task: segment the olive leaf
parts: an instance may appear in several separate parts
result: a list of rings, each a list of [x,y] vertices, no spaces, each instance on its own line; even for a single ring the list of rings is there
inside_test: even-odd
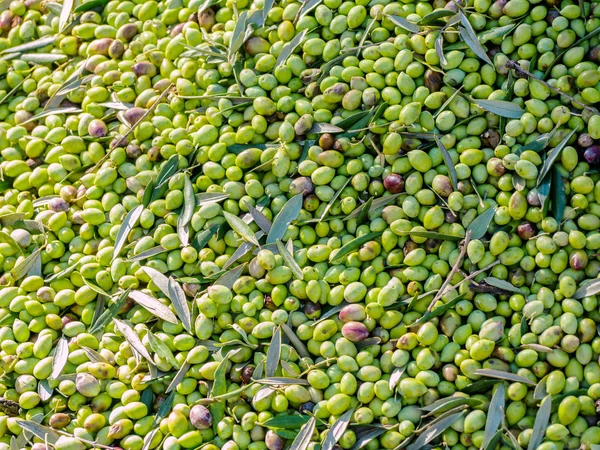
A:
[[[556,64],[559,64],[562,60],[565,54],[570,50],[579,46],[583,43],[587,41],[600,34],[600,26],[592,31],[585,35],[575,42],[570,46],[566,48],[559,54],[554,59],[549,65],[541,79],[544,80],[551,74],[552,70]]]
[[[541,444],[546,432],[546,429],[548,425],[552,411],[552,395],[547,395],[542,401],[537,413],[534,424],[532,433],[528,445],[527,450],[535,450]]]
[[[336,134],[344,131],[344,129],[338,126],[327,123],[314,123],[310,130],[309,129],[308,134],[314,133],[318,134],[325,133]]]
[[[50,377],[51,379],[55,379],[60,376],[66,364],[68,357],[69,353],[68,342],[65,337],[61,337],[57,342],[54,354],[52,361],[52,371]]]
[[[347,256],[360,248],[364,244],[377,238],[382,235],[382,232],[372,232],[367,234],[357,237],[341,247],[336,253],[331,254],[329,258],[330,262],[335,264],[340,262]]]
[[[218,366],[215,372],[214,382],[210,392],[210,397],[215,397],[226,394],[227,390],[227,370],[231,353],[228,352]],[[213,427],[215,430],[219,422],[223,419],[225,411],[225,405],[221,402],[217,402],[210,405],[210,410],[213,420]]]
[[[295,220],[296,220],[302,208],[303,202],[303,194],[298,194],[286,202],[274,219],[272,226],[267,236],[266,243],[276,243],[277,239],[282,239],[290,225]]]
[[[306,28],[299,33],[290,41],[283,45],[276,62],[275,67],[276,68],[284,64],[287,60],[294,52],[299,46],[304,39],[308,31]]]
[[[404,367],[394,369],[394,370],[390,376],[389,383],[389,387],[392,392],[394,392],[400,381],[402,376],[406,370],[407,366],[402,366]]]
[[[549,154],[543,164],[539,172],[537,180],[537,188],[541,184],[543,180],[550,172],[550,170],[553,166],[560,154],[566,146],[571,138],[578,129],[573,129]]]
[[[63,0],[61,14],[59,20],[59,31],[63,31],[71,14],[75,1],[73,0]]]
[[[543,180],[541,184],[538,187],[538,196],[540,203],[541,209],[543,214],[545,214],[547,210],[548,202],[551,192],[551,184],[552,180],[553,172],[550,172]]]
[[[484,211],[484,212],[475,218],[468,226],[466,231],[468,232],[471,231],[471,239],[481,239],[486,233],[489,226],[494,218],[496,211],[497,207],[493,206]]]
[[[397,26],[411,33],[418,33],[421,31],[420,26],[409,21],[405,18],[395,15],[385,14],[386,17]]]
[[[38,384],[37,391],[38,394],[43,403],[47,401],[51,398],[54,391],[54,389],[49,386],[48,380],[40,380]]]
[[[154,365],[153,359],[135,331],[131,327],[130,325],[123,321],[119,319],[114,318],[113,323],[115,324],[115,328],[121,333],[132,349],[136,354],[136,352],[141,356],[147,360],[150,365]]]
[[[551,180],[551,210],[553,215],[557,222],[561,223],[564,216],[564,212],[566,207],[566,200],[565,185],[562,176],[557,167],[553,167],[552,170],[553,172]]]
[[[506,393],[504,383],[498,383],[495,391],[492,397],[489,407],[485,426],[485,430],[483,439],[482,448],[486,448],[490,442],[491,442],[503,421],[505,412],[505,397]]]
[[[133,299],[134,301],[156,317],[172,324],[179,324],[178,320],[174,313],[165,305],[157,299],[141,291],[134,290],[129,293],[129,298]]]
[[[464,298],[465,294],[461,294],[450,301],[428,312],[412,324],[412,326],[418,325],[429,321],[434,318],[439,316],[443,314],[457,304],[461,300]]]
[[[572,298],[578,300],[595,295],[600,293],[600,279],[595,279],[591,280],[587,280],[583,283],[579,287],[572,296]]]
[[[9,214],[4,214],[0,216],[0,225],[3,226],[10,226],[23,219],[27,216],[23,213],[7,213]]]
[[[350,182],[352,177],[348,177],[344,184],[338,189],[327,204],[326,207],[321,215],[318,221],[322,221],[327,215],[329,211],[338,198],[341,194],[342,192]]]
[[[234,58],[236,54],[243,44],[248,17],[249,11],[245,9],[238,17],[233,30],[228,50],[228,58],[231,64],[234,62]]]
[[[420,409],[427,412],[427,413],[423,418],[440,414],[447,412],[459,406],[466,405],[472,407],[476,407],[482,404],[482,401],[474,398],[462,397],[447,397],[436,401]]]
[[[255,234],[252,230],[243,220],[236,216],[225,211],[223,213],[225,219],[232,229],[246,241],[258,246],[260,245],[257,238]]]
[[[259,384],[279,386],[286,385],[308,385],[308,380],[283,377],[267,377],[254,380]],[[254,376],[257,376],[255,370]]]
[[[8,244],[19,252],[19,254],[23,255],[23,250],[21,247],[15,240],[11,235],[3,231],[0,231],[0,242]]]
[[[121,224],[115,240],[115,245],[114,247],[112,261],[118,256],[131,232],[137,225],[139,219],[144,209],[144,205],[139,205],[134,208],[128,212],[128,213]]]
[[[374,199],[370,205],[366,204],[369,202],[366,202],[346,216],[343,220],[348,220],[352,219],[357,218],[361,215],[365,208],[369,213],[373,213],[381,209],[387,205],[395,201],[401,194],[392,194],[388,195]]]
[[[24,259],[18,264],[13,267],[10,272],[14,279],[16,281],[28,275],[42,276],[42,265],[41,254],[42,248],[36,248],[28,257]]]
[[[125,304],[128,298],[131,288],[128,288],[120,294],[116,301],[107,309],[101,312],[98,316],[97,320],[93,320],[89,331],[91,335],[92,334],[104,329],[113,318],[116,317],[119,312]],[[99,311],[104,308],[103,303],[99,301],[97,304],[97,308],[102,307],[96,311]]]
[[[458,13],[462,27],[458,26],[459,33],[463,40],[474,53],[481,59],[493,67],[494,65],[493,63],[487,54],[486,49],[482,45],[479,40],[473,28],[465,14],[461,10]]]
[[[83,277],[81,279],[85,285],[95,292],[101,295],[108,297],[112,296],[93,281],[90,280]]]
[[[174,377],[171,381],[165,392],[166,393],[175,392],[174,390],[177,386],[185,377],[187,373],[191,367],[191,364],[187,362],[184,362],[179,369]]]
[[[280,325],[282,329],[296,350],[298,354],[302,357],[309,357],[310,353],[305,345],[297,336],[293,331],[287,324],[284,323]]]
[[[159,245],[140,253],[130,258],[128,258],[128,261],[131,262],[141,261],[166,252],[169,251],[163,247]]]
[[[214,193],[205,192],[201,193],[195,194],[196,206],[201,206],[207,204],[217,203],[229,198],[230,195],[226,193]]]
[[[266,420],[261,425],[268,428],[296,429],[300,428],[310,420],[310,416],[303,414],[290,414],[284,413]]]
[[[506,434],[504,435],[508,437],[508,441],[507,443],[505,439],[503,439],[505,443],[509,444],[513,449],[514,450],[522,450],[522,449],[518,441],[510,430],[506,430]]]
[[[387,431],[385,428],[381,427],[372,427],[374,428],[368,429],[364,432],[356,434],[356,441],[354,445],[351,450],[359,450],[366,446],[370,442],[378,437]]]
[[[346,131],[350,131],[352,127],[365,117],[369,115],[369,111],[367,110],[365,111],[361,111],[351,115],[337,123],[336,125]]]
[[[555,395],[552,399],[552,410],[556,410],[560,404],[566,397],[571,396],[578,397],[583,395],[587,395],[588,391],[584,388],[581,388],[558,395]]]
[[[352,417],[354,412],[353,408],[341,415],[331,427],[328,431],[326,436],[323,441],[321,449],[324,450],[333,450],[336,444],[342,436],[347,428]]]
[[[180,366],[178,362],[169,348],[164,342],[156,337],[150,330],[147,334],[149,344],[152,350],[160,357],[167,361],[173,367],[178,370]]]
[[[253,206],[246,202],[246,206],[250,215],[251,215],[254,221],[264,232],[268,234],[270,230],[272,225],[269,219],[267,219],[263,213]]]
[[[281,328],[277,327],[274,332],[267,352],[266,367],[265,372],[267,377],[271,377],[275,376],[279,364],[281,353]]]
[[[100,354],[94,350],[90,348],[85,346],[81,346],[81,348],[86,354],[86,355],[90,361],[91,362],[97,362],[108,363],[108,361]]]
[[[183,246],[187,246],[189,242],[189,235],[188,226],[193,216],[196,205],[196,199],[194,195],[194,190],[188,174],[186,173],[184,177],[184,186],[183,188],[184,200],[181,213],[178,220],[177,231],[179,238]]]
[[[27,431],[43,441],[48,443],[52,445],[56,444],[60,436],[52,429],[44,426],[32,420],[27,420],[17,419],[16,422],[22,429]]]
[[[82,3],[73,10],[74,13],[79,13],[88,11],[93,9],[100,8],[101,8],[107,5],[109,0],[91,0],[86,2]]]
[[[232,265],[241,258],[250,252],[253,248],[257,247],[255,245],[249,242],[243,242],[230,257],[223,267],[223,269],[226,269]],[[265,233],[259,232],[256,235],[257,239],[260,239]],[[266,249],[266,246],[262,247]]]
[[[298,434],[292,443],[289,450],[305,450],[309,447],[311,438],[315,430],[316,426],[316,421],[315,417],[311,417],[300,429]]]
[[[277,248],[279,253],[283,259],[286,265],[292,272],[295,277],[300,280],[304,280],[304,275],[301,269],[298,264],[295,260],[293,256],[280,240],[277,240]]]
[[[452,414],[433,424],[432,424],[419,435],[415,442],[413,442],[409,447],[408,445],[407,450],[421,450],[423,446],[424,446],[430,442],[442,433],[464,415],[464,411],[456,413]]]
[[[424,16],[423,16],[419,22],[420,25],[428,25],[441,19],[445,17],[448,17],[456,15],[456,12],[446,9],[438,9]]]
[[[36,64],[50,64],[61,61],[65,60],[68,55],[45,53],[26,53],[21,55],[13,54],[21,60],[24,61]],[[5,57],[5,59],[11,59],[6,57]]]
[[[518,174],[514,173],[512,179],[512,183],[514,188],[518,191],[523,191],[526,187],[526,180]]]
[[[453,94],[448,98],[446,100],[435,113],[433,116],[434,119],[442,112],[447,108],[454,99],[460,92],[463,87],[462,84],[458,89],[454,90]],[[434,139],[436,135],[434,133]]]
[[[219,231],[221,225],[216,225],[212,227],[197,234],[195,238],[191,244],[193,248],[197,251],[199,251],[203,249],[214,235]]]
[[[534,400],[541,400],[548,395],[547,388],[547,380],[549,375],[546,375],[538,382],[534,390],[533,396]]]
[[[303,3],[297,14],[294,19],[294,23],[296,23],[303,17],[318,6],[324,0],[307,0],[307,1]]]
[[[509,101],[503,100],[495,100],[473,99],[473,101],[481,108],[502,117],[514,119],[519,119],[526,112],[517,104]]]
[[[0,54],[15,53],[23,53],[29,51],[34,50],[45,47],[54,43],[57,37],[53,35],[51,36],[46,36],[36,40],[23,44],[12,47],[7,48],[1,51],[0,50]]]
[[[246,267],[246,262],[222,274],[214,283],[216,285],[221,285],[226,287],[230,289],[232,288],[235,282],[241,275]]]
[[[523,383],[535,387],[536,383],[524,377],[508,372],[492,369],[479,369],[475,371],[475,375],[493,378],[515,382]]]
[[[530,344],[523,344],[519,347],[525,349],[532,349],[539,353],[551,353],[554,351],[550,347],[544,346],[540,344],[528,343]]]
[[[508,292],[512,292],[522,294],[522,291],[518,288],[514,286],[509,282],[493,277],[487,277],[483,279],[486,284]]]

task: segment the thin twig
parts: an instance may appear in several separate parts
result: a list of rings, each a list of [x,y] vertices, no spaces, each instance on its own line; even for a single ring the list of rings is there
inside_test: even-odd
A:
[[[595,114],[600,114],[600,112],[595,108],[585,104],[577,100],[576,99],[541,79],[537,77],[527,70],[523,68],[516,62],[512,60],[507,60],[506,67],[510,69],[514,69],[518,74],[525,75],[539,82],[545,86],[549,89],[558,94],[569,99],[573,103],[579,106],[583,109],[587,109]]]
[[[451,280],[460,268],[461,266],[467,251],[467,247],[470,240],[471,230],[468,230],[465,237],[463,241],[463,246],[461,250],[458,258],[451,271],[444,281],[444,282],[428,307],[426,312],[431,312],[433,308],[436,303],[442,296],[445,292],[446,288],[450,283]]]

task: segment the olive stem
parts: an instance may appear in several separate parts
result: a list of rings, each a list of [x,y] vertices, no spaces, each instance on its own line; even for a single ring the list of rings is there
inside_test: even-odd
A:
[[[590,111],[595,114],[600,114],[598,110],[577,100],[571,96],[558,89],[545,81],[537,77],[527,70],[523,68],[516,62],[512,60],[507,60],[506,67],[510,69],[514,69],[518,74],[525,75],[529,77],[534,79],[556,93],[569,99],[573,103],[579,106],[583,109],[586,109]]]
[[[458,258],[451,271],[444,281],[444,282],[428,307],[426,312],[431,312],[436,302],[441,298],[454,275],[457,273],[461,266],[467,251],[467,246],[470,240],[472,231],[468,230],[465,237],[463,241],[463,245]]]

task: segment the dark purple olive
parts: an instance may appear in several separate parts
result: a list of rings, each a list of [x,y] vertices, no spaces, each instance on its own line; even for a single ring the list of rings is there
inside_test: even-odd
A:
[[[367,327],[363,323],[359,322],[347,322],[342,328],[342,334],[344,337],[352,342],[359,342],[365,339],[369,336],[369,331]]]
[[[577,270],[582,270],[586,268],[589,260],[587,253],[583,250],[574,250],[570,255],[569,260],[569,264],[572,269]]]
[[[5,31],[7,31],[11,29],[13,17],[14,17],[13,13],[9,10],[4,10],[0,15],[0,30]]]
[[[583,148],[587,148],[593,145],[594,141],[588,133],[581,133],[583,134],[579,135],[578,140],[577,142],[579,146]]]
[[[275,311],[277,309],[277,305],[275,305],[270,295],[265,295],[264,302],[264,306],[271,311]]]
[[[274,431],[268,430],[265,436],[265,444],[268,450],[283,450],[285,443],[285,439],[278,435]]]
[[[442,85],[442,77],[440,73],[432,70],[428,68],[424,75],[424,85],[428,88],[430,92],[436,92],[440,90]]]
[[[600,164],[600,145],[592,145],[585,150],[584,155],[583,155],[585,160],[590,164],[594,165],[596,164]]]
[[[55,212],[64,212],[68,211],[69,207],[69,205],[66,201],[59,197],[50,200],[48,204],[49,209]]]
[[[244,384],[251,382],[253,374],[254,374],[255,366],[251,365],[247,365],[242,369],[241,374],[241,378]]]
[[[211,413],[210,413],[209,409],[202,405],[195,405],[190,409],[189,416],[190,421],[193,426],[197,429],[207,429],[211,427],[213,422]]]
[[[136,144],[131,143],[133,144],[129,144],[126,148],[126,153],[129,158],[135,159],[139,157],[142,153],[141,148]]]
[[[33,169],[40,166],[43,162],[42,159],[38,158],[28,158],[26,162],[28,166],[32,169]]]
[[[309,301],[305,303],[304,308],[304,314],[305,314],[307,318],[311,319],[319,317],[321,311],[321,307],[320,303],[314,303]]]
[[[520,224],[517,228],[517,232],[520,238],[526,240],[527,240],[535,236],[537,232],[535,228],[532,224],[528,222],[525,222]]]
[[[495,130],[490,129],[484,132],[480,137],[482,140],[482,144],[486,147],[493,149],[497,147],[500,142],[500,134]]]
[[[97,138],[104,137],[108,135],[108,129],[106,125],[102,120],[98,119],[93,119],[88,126],[88,132],[90,136]]]
[[[392,173],[386,176],[383,183],[386,190],[391,193],[394,194],[403,192],[405,187],[405,182],[404,177],[398,174]]]
[[[366,316],[365,309],[363,305],[357,304],[348,304],[341,309],[339,313],[339,319],[345,323],[353,321],[361,321],[365,320]]]
[[[155,65],[147,61],[143,61],[133,64],[131,69],[138,77],[140,76],[147,75],[151,77],[155,76],[157,72]]]
[[[312,413],[315,405],[313,402],[306,402],[300,406],[300,412],[307,413]]]
[[[589,59],[597,64],[600,63],[600,45],[597,45],[590,49],[589,54]]]

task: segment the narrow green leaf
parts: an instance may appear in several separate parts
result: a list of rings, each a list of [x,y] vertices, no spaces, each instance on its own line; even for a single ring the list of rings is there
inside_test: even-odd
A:
[[[283,323],[281,326],[284,332],[296,350],[298,354],[302,357],[309,357],[310,355],[306,346],[297,336],[291,328],[287,324]]]
[[[82,280],[86,286],[87,286],[92,290],[97,293],[103,295],[107,297],[110,297],[111,295],[93,281],[92,281],[83,277],[82,276]]]
[[[228,50],[228,58],[232,63],[235,55],[242,46],[244,42],[244,38],[249,11],[245,9],[238,17],[233,30]]]
[[[274,377],[279,365],[281,353],[281,328],[277,327],[274,332],[267,352],[266,367],[265,371],[267,377]]]
[[[489,285],[508,292],[512,292],[522,294],[522,291],[518,288],[514,286],[509,282],[493,277],[486,277],[483,281]]]
[[[66,364],[69,353],[68,345],[68,341],[65,337],[61,337],[57,342],[54,354],[52,361],[52,370],[50,378],[55,379],[60,376]]]
[[[328,203],[322,214],[319,219],[322,220],[326,217],[329,211],[341,194],[342,192],[350,182],[352,177],[348,177],[344,184],[337,190]]]
[[[144,209],[144,205],[138,205],[138,206],[129,211],[121,224],[115,240],[115,245],[114,247],[112,260],[114,260],[120,253],[123,247],[131,232],[137,225],[140,217]]]
[[[569,141],[574,134],[578,129],[573,129],[549,154],[543,164],[539,172],[537,180],[537,187],[542,183],[542,181],[550,171],[560,154],[567,145]]]
[[[450,301],[426,313],[422,317],[412,324],[413,326],[421,324],[430,321],[430,320],[443,314],[450,309],[460,301],[464,298],[465,294],[461,294]]]
[[[166,252],[169,251],[163,247],[159,245],[140,253],[132,258],[128,258],[128,261],[131,262],[141,261],[152,257]]]
[[[241,258],[247,254],[257,246],[249,242],[243,242],[230,257],[223,267],[223,269],[227,269],[231,266]],[[260,239],[264,234],[263,232],[256,233],[257,239]],[[264,245],[263,248],[267,248]]]
[[[481,108],[502,117],[514,119],[519,119],[526,112],[520,106],[515,103],[509,101],[501,100],[495,100],[473,99],[473,101]]]
[[[284,235],[293,221],[296,220],[303,206],[303,194],[298,194],[287,201],[275,217],[271,228],[267,236],[267,243],[276,243],[277,239],[282,239]]]
[[[463,240],[463,237],[428,231],[421,231],[417,230],[413,231],[409,231],[400,233],[406,236],[416,237],[420,237],[430,239],[444,240],[453,241],[459,241]]]
[[[35,275],[41,276],[41,256],[40,256],[42,249],[37,247],[28,257],[24,259],[18,264],[10,271],[11,274],[15,280],[19,280],[24,277],[28,275],[33,275],[35,271]]]
[[[68,59],[67,55],[60,54],[44,53],[27,53],[25,54],[21,54],[19,57],[20,60],[36,64],[50,64]]]
[[[540,202],[541,208],[543,215],[545,215],[547,210],[548,204],[548,200],[550,199],[552,179],[554,171],[552,171],[547,174],[538,187],[538,197]]]
[[[534,400],[541,400],[548,395],[547,388],[547,383],[548,375],[546,375],[538,382],[534,390],[533,396]]]
[[[390,20],[392,22],[397,26],[411,33],[419,33],[422,29],[416,24],[407,20],[407,19],[396,15],[386,14],[386,15]]]
[[[179,160],[178,155],[172,155],[163,165],[162,163],[161,169],[156,179],[155,184],[158,187],[160,187],[166,183],[170,178],[170,177],[176,173],[179,165]]]
[[[59,23],[59,30],[62,31],[66,26],[69,19],[74,6],[74,0],[63,0],[61,13]]]
[[[537,413],[532,433],[528,445],[527,450],[535,450],[541,444],[546,432],[552,411],[552,396],[548,394],[542,401]]]
[[[221,225],[216,225],[212,227],[197,234],[195,238],[191,244],[196,251],[200,251],[204,248],[215,233],[217,233]]]
[[[308,385],[308,380],[283,377],[267,377],[254,380],[259,384],[277,386],[292,385]],[[254,376],[257,376],[255,370]]]
[[[370,111],[361,111],[351,115],[337,123],[336,125],[346,131],[350,131],[351,128],[362,119],[368,115]]]
[[[14,249],[17,250],[20,255],[23,255],[23,250],[11,235],[3,231],[0,231],[0,242],[8,244]]]
[[[38,423],[31,420],[25,420],[17,419],[16,421],[19,426],[24,430],[29,432],[44,442],[47,442],[52,445],[55,445],[58,440],[60,436],[53,429],[43,426]]]
[[[178,324],[179,322],[174,313],[165,305],[155,298],[141,291],[134,290],[129,293],[129,297],[157,318],[173,324]]]
[[[183,290],[179,284],[171,277],[167,277],[155,269],[144,266],[142,268],[151,278],[154,283],[166,297],[170,299],[177,315],[181,321],[185,329],[191,334],[193,334],[191,320],[191,314],[188,303]]]
[[[458,14],[460,18],[460,21],[463,26],[458,28],[459,29],[459,33],[463,40],[476,55],[485,62],[493,67],[493,63],[490,59],[485,49],[480,42],[473,28],[465,14],[461,11],[459,11]]]
[[[183,187],[184,200],[181,213],[178,220],[177,229],[178,235],[183,246],[187,246],[189,242],[189,235],[188,226],[193,216],[196,205],[196,200],[193,187],[188,174],[186,173],[184,177],[184,189]]]
[[[572,298],[578,300],[595,295],[600,293],[600,280],[599,278],[591,280],[587,280],[583,283],[579,287],[572,296]]]
[[[505,437],[506,435],[508,439],[508,443],[512,448],[514,450],[522,450],[522,448],[519,443],[517,439],[510,430],[506,430],[506,432]],[[506,440],[503,441],[506,443]]]
[[[308,446],[310,445],[310,441],[316,427],[316,420],[313,416],[301,427],[300,431],[292,443],[289,450],[307,450]]]
[[[450,415],[428,427],[424,432],[420,434],[414,443],[407,447],[407,450],[421,450],[423,446],[424,446],[430,442],[442,433],[461,417],[464,415],[464,411],[463,411]]]
[[[436,401],[420,409],[429,413],[425,417],[434,415],[444,413],[458,406],[467,405],[471,407],[475,407],[481,405],[482,401],[474,398],[462,397],[447,397]]]
[[[554,217],[558,223],[561,223],[563,219],[566,206],[566,200],[565,184],[561,174],[557,167],[552,168],[553,173],[551,181],[551,210]]]
[[[153,359],[135,331],[131,327],[128,323],[115,318],[113,318],[113,323],[115,324],[115,328],[122,334],[125,339],[129,344],[133,351],[139,353],[139,355],[146,359],[150,365],[154,365]]]
[[[277,240],[277,246],[279,253],[282,257],[284,261],[286,266],[290,269],[295,277],[300,280],[304,280],[304,275],[301,269],[291,253],[289,251],[282,243],[280,240]]]
[[[487,230],[493,219],[495,215],[496,210],[496,206],[489,208],[486,210],[472,221],[467,228],[467,231],[471,231],[471,239],[480,239],[486,234]]]
[[[252,230],[243,220],[236,216],[225,211],[224,210],[223,215],[227,222],[233,230],[245,240],[259,247],[258,239]]]
[[[351,450],[359,450],[366,446],[370,442],[386,432],[386,429],[382,427],[373,427],[375,428],[369,429],[365,432],[356,435],[356,441],[354,445]]]
[[[272,225],[269,219],[267,219],[263,213],[253,206],[247,203],[246,204],[247,209],[248,207],[248,211],[254,221],[264,232],[268,234],[270,230]]]
[[[81,349],[86,353],[86,355],[90,361],[91,362],[97,362],[108,363],[108,361],[100,354],[94,350],[88,347],[82,346],[81,345]]]
[[[360,248],[364,244],[377,238],[381,236],[382,232],[372,232],[354,239],[343,246],[335,253],[330,256],[329,261],[335,264],[340,262],[347,256]]]
[[[437,21],[443,18],[452,16],[456,15],[457,12],[446,9],[438,9],[426,15],[419,21],[419,25],[427,25]]]
[[[0,54],[15,53],[22,53],[41,48],[51,45],[55,42],[56,36],[46,36],[36,40],[30,42],[5,49],[0,52]]]
[[[247,265],[244,263],[226,272],[213,283],[216,285],[221,285],[231,289],[236,280],[240,277],[244,270]]]
[[[174,377],[171,381],[165,392],[165,393],[169,393],[176,392],[175,389],[184,378],[186,377],[187,373],[191,367],[191,363],[185,362],[179,369]]]
[[[196,201],[196,206],[200,206],[213,203],[217,203],[226,199],[229,198],[229,194],[223,193],[199,193],[195,195]]]
[[[276,68],[284,64],[287,60],[296,50],[300,45],[304,39],[309,29],[304,29],[299,33],[290,41],[285,44],[282,48],[280,53],[277,59],[275,67]]]
[[[81,4],[74,9],[74,12],[77,13],[85,12],[94,9],[101,8],[107,5],[109,0],[91,0]]]
[[[303,414],[280,414],[265,421],[262,426],[269,428],[296,429],[300,428],[310,420],[310,416]]]
[[[367,207],[367,203],[365,203],[356,209],[346,216],[343,220],[349,220],[354,218],[358,218],[362,212],[362,211],[366,206],[369,213],[373,213],[383,208],[387,205],[395,201],[401,194],[390,194],[392,195],[387,195],[374,199],[370,206]]]
[[[392,373],[389,380],[389,387],[392,392],[395,392],[403,374],[405,373],[407,366],[404,366],[400,368],[396,368]]]
[[[314,123],[310,130],[309,129],[308,134],[314,133],[318,134],[325,133],[335,134],[340,133],[344,131],[344,129],[338,126],[327,123]]]
[[[229,360],[231,353],[227,353],[216,369],[214,382],[210,393],[210,397],[215,397],[226,394],[227,390],[227,377],[226,377]],[[225,404],[218,402],[210,405],[210,410],[213,420],[213,427],[215,430],[219,422],[223,419],[225,411]]]
[[[122,292],[114,303],[107,309],[102,312],[98,317],[97,321],[93,321],[89,332],[92,334],[104,329],[113,318],[116,317],[125,304],[131,290],[129,287],[128,289]]]
[[[485,449],[492,440],[498,429],[503,422],[505,413],[505,387],[503,383],[498,383],[495,391],[492,397],[489,407],[485,426],[485,430],[482,446]]]
[[[54,389],[49,386],[48,380],[40,380],[38,383],[37,392],[42,402],[46,402],[47,401],[51,398],[54,391]]]
[[[535,387],[536,383],[524,377],[508,372],[492,369],[479,369],[474,373],[477,375],[504,380],[515,382],[523,383]]]
[[[145,187],[142,198],[142,204],[145,208],[146,207],[150,204],[152,200],[152,196],[154,195],[155,184],[154,180],[150,180],[150,181],[146,187]]]
[[[149,344],[151,348],[157,355],[165,360],[172,366],[177,370],[180,368],[178,361],[175,358],[173,354],[167,345],[159,339],[150,331],[147,334]]]
[[[350,409],[340,416],[336,421],[331,427],[328,432],[322,444],[322,450],[333,450],[336,444],[342,436],[346,430],[353,415],[355,409]]]

